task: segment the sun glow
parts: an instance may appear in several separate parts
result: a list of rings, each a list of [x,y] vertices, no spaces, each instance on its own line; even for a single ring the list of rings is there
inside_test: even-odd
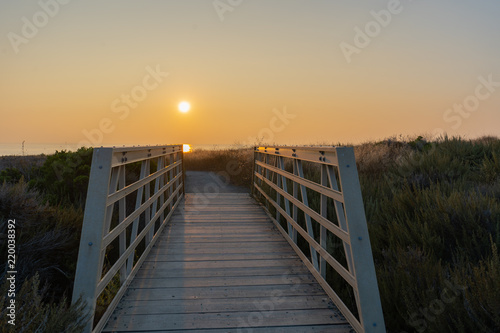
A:
[[[183,144],[183,152],[186,153],[191,152],[192,149],[190,145],[188,144]]]
[[[179,111],[183,113],[187,113],[190,109],[190,107],[191,107],[189,102],[185,101],[184,101],[180,103],[179,103],[178,107]]]

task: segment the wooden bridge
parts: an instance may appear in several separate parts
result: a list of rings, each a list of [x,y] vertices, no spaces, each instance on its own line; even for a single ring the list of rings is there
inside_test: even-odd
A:
[[[252,193],[224,193],[225,175],[215,178],[203,193],[184,193],[184,178],[182,145],[133,148],[96,148],[94,152],[73,296],[73,302],[82,296],[91,315],[85,332],[385,332],[385,328],[352,148],[326,147],[255,147]]]

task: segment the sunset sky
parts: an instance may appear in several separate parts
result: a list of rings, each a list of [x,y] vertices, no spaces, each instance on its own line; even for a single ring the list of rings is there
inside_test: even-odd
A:
[[[354,143],[397,135],[444,133],[473,137],[486,134],[500,135],[500,0],[387,0],[381,1],[215,0],[150,0],[134,1],[60,0],[22,1],[6,0],[0,2],[0,93],[0,143],[32,142],[37,143],[79,143],[87,145],[188,143],[197,144],[253,144],[258,137],[269,143],[302,144],[349,142]],[[191,102],[191,111],[180,113],[177,106],[183,100]]]

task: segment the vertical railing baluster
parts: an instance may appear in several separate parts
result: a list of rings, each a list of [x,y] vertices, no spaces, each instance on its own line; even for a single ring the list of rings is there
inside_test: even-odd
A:
[[[265,166],[270,165],[270,156],[267,154],[265,154],[264,157],[265,161],[263,162],[267,165]],[[265,169],[265,178],[268,179],[269,179],[269,171],[266,167]]]
[[[337,219],[339,223],[340,228],[346,232],[349,233],[348,227],[345,215],[344,207],[342,203],[334,200],[334,206],[336,214]],[[352,259],[351,247],[349,243],[343,241],[343,247],[349,272],[355,275]],[[330,184],[330,188],[337,191],[339,190],[338,184],[333,166],[327,166],[326,173],[327,171],[327,177]],[[359,298],[359,294],[357,290],[353,290],[355,298],[358,311],[361,311],[360,306]]]
[[[181,154],[181,164],[180,171],[182,174],[181,173],[182,189],[182,194],[185,194],[185,172],[184,155],[184,151],[182,150],[180,154]]]
[[[169,177],[168,182],[172,182],[173,181],[174,173],[174,169],[170,169],[169,173]],[[173,192],[174,192],[174,188],[175,184],[171,186],[168,191],[168,195],[169,199],[171,197]],[[174,163],[175,162],[173,154],[170,154],[169,159],[169,164],[171,167]],[[169,206],[169,211],[171,211],[173,206],[173,200],[171,200]]]
[[[276,185],[279,187],[277,188],[282,188],[281,181],[282,181],[282,177],[276,173],[273,174],[276,175]],[[277,168],[281,168],[281,160],[279,156],[274,156],[275,160],[275,165]],[[280,206],[281,208],[281,195],[279,191],[276,191],[276,201],[279,207]],[[280,210],[276,210],[276,219],[279,223],[280,221],[280,219],[281,215],[279,211]]]
[[[156,213],[158,208],[158,201],[161,200],[161,195],[159,198],[154,201],[152,205],[151,216],[155,216]],[[155,179],[154,192],[155,195],[159,190],[160,188],[160,179],[159,177]],[[161,171],[163,167],[162,164],[162,160],[160,156],[158,159],[157,157],[157,167],[156,172]],[[150,228],[149,233],[149,237],[151,240],[154,236],[155,232],[155,225],[154,225]],[[161,208],[161,204],[160,202],[160,206]],[[156,221],[155,224],[157,223]]]
[[[262,153],[258,152],[257,154],[257,158],[259,162],[263,162],[264,161],[264,157]],[[263,175],[264,173],[262,166],[258,166],[257,168],[258,168],[257,172],[259,175]],[[257,177],[256,182],[262,189],[263,183],[263,181],[259,178],[258,179]]]
[[[298,221],[298,207],[294,204],[292,204],[292,217],[294,221]],[[293,197],[297,200],[299,199],[298,194],[298,185],[294,180],[293,183]],[[298,177],[298,172],[297,168],[296,161],[295,159],[292,160],[293,164],[293,174]],[[297,245],[297,231],[293,228],[293,233],[291,237],[293,242]]]
[[[151,195],[151,191],[150,182],[149,180],[145,185],[144,187],[145,191],[144,202],[146,202],[150,199]],[[151,219],[151,208],[149,205],[145,210],[145,219],[144,226],[147,227]],[[149,159],[147,160],[146,161],[146,177],[150,175],[151,173],[151,164]],[[145,244],[146,246],[151,242],[152,238],[148,233],[145,238]]]
[[[159,178],[160,184],[160,188],[164,188],[163,187],[165,184],[165,174],[162,174]],[[165,202],[165,195],[163,192],[160,196],[159,201],[159,206],[162,207]],[[164,222],[165,214],[165,210],[162,210],[160,218],[160,225]],[[162,170],[165,168],[165,156],[161,156],[159,159],[161,160]]]
[[[178,186],[178,182],[176,179],[175,181],[173,180],[178,174],[178,168],[177,166],[173,168],[173,173],[172,180],[173,184],[172,189],[174,193],[177,188]],[[173,163],[177,163],[177,154],[175,153],[172,154],[172,159]]]
[[[282,187],[283,191],[287,193],[288,193],[288,188],[287,179],[286,177],[282,175],[281,177]],[[285,211],[288,216],[290,216],[290,204],[289,200],[285,197],[284,198]],[[292,237],[295,230],[294,229],[292,225],[288,222],[287,223],[287,230],[290,237]],[[280,169],[284,171],[285,171],[285,161],[283,156],[279,156]]]
[[[307,231],[310,236],[314,239],[314,231],[311,218],[305,211],[304,216],[305,218]],[[317,271],[319,271],[318,260],[317,252],[312,245],[310,245],[311,261]],[[302,202],[307,208],[309,205],[306,187],[303,185],[299,185],[301,192]],[[302,164],[302,160],[296,158],[297,170],[298,174],[300,178],[304,178],[303,168]]]
[[[320,212],[321,216],[327,219],[327,196],[321,193],[320,198]],[[322,225],[320,225],[320,244],[323,249],[327,250],[327,229]],[[328,187],[327,165],[321,163],[321,185]],[[324,258],[320,255],[320,272],[322,277],[326,279],[326,262]]]
[[[132,222],[132,227],[129,246],[136,238],[138,233],[138,229],[140,218],[138,217]],[[144,186],[141,186],[137,191],[135,209],[136,210],[142,205],[144,193]],[[135,254],[133,252],[127,260],[127,276],[131,272],[133,267]],[[146,161],[142,161],[140,174],[139,181],[146,177],[146,171],[147,165]]]
[[[112,168],[110,180],[109,184],[108,195],[116,192],[119,180],[120,171],[120,167]],[[107,206],[106,210],[104,226],[104,235],[108,234],[110,230],[112,218],[114,210],[114,204],[110,204],[112,205]],[[100,256],[99,260],[98,271],[99,280],[101,279],[103,272],[105,256],[106,256],[106,247],[103,247],[100,252]]]
[[[255,191],[254,184],[256,168],[256,155],[257,155],[255,147],[254,147],[253,151],[252,170],[250,181],[250,185],[251,191],[250,190],[251,196],[255,196],[256,192]]]
[[[119,234],[119,252],[120,258],[126,250],[127,246],[126,245],[126,228]],[[126,198],[124,197],[119,200],[119,224],[126,218]],[[125,188],[126,184],[126,180],[125,165],[119,166],[119,189]],[[120,268],[120,284],[122,284],[126,281],[127,273],[126,263]]]

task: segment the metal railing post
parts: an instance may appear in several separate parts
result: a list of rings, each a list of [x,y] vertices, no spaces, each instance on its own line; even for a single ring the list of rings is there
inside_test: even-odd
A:
[[[250,178],[251,185],[250,183],[251,189],[251,195],[254,196],[255,196],[254,188],[255,172],[256,167],[255,169],[256,158],[257,156],[256,147],[253,147],[253,154],[252,169],[251,180]]]
[[[360,313],[359,315],[362,326],[369,332],[386,332],[375,269],[365,213],[355,158],[353,149],[350,147],[337,148],[340,185],[344,198],[344,208],[348,231],[350,239],[353,268],[353,273],[356,277]]]
[[[181,156],[182,170],[181,168],[182,175],[182,193],[185,194],[185,169],[184,156],[184,152],[182,149]]]
[[[89,320],[84,330],[85,333],[89,333],[92,331],[95,308],[97,285],[101,277],[101,272],[100,265],[102,249],[102,241],[104,234],[107,206],[106,202],[109,192],[109,183],[111,172],[112,154],[114,149],[110,148],[95,148],[93,154],[89,185],[86,202],[84,219],[83,223],[74,285],[73,296],[72,298],[74,303],[80,296],[86,303],[86,311],[89,315]]]

